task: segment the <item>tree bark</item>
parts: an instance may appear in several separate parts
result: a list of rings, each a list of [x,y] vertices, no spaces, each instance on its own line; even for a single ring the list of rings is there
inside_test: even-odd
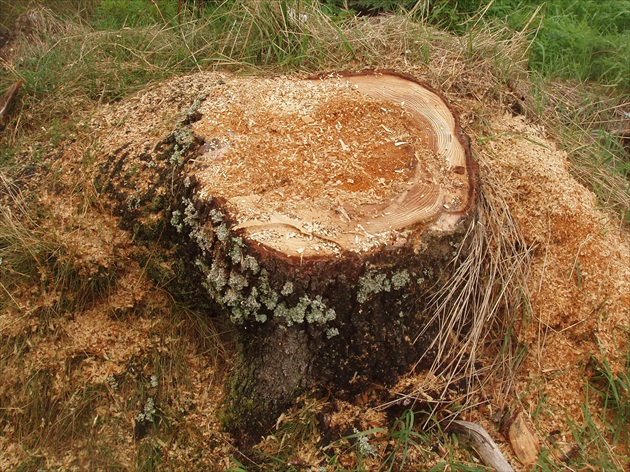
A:
[[[211,93],[178,126],[176,131],[153,148],[156,166],[180,160],[176,171],[155,173],[152,189],[171,186],[171,192],[153,190],[138,198],[136,176],[122,185],[111,184],[129,156],[120,148],[101,167],[100,187],[117,196],[124,219],[148,239],[160,237],[171,241],[180,279],[204,288],[195,295],[208,298],[234,322],[238,341],[238,358],[228,383],[223,422],[244,443],[255,443],[300,393],[312,389],[330,389],[340,396],[353,396],[376,384],[389,385],[415,365],[422,355],[428,363],[433,360],[427,348],[439,328],[428,327],[428,301],[451,275],[455,256],[467,250],[459,247],[474,215],[477,190],[476,169],[470,153],[469,142],[444,98],[412,78],[389,72],[366,72],[359,74],[331,75],[294,82],[268,79],[270,94],[293,97],[293,101],[265,102],[254,115],[249,106],[239,108],[238,98],[245,90],[237,78],[217,81]],[[151,218],[146,217],[149,200],[170,225],[149,230]],[[340,90],[329,102],[314,93],[328,93],[329,82]],[[303,85],[308,91],[305,99],[296,91]],[[314,97],[320,103],[299,103]],[[327,146],[325,154],[318,155],[316,149]],[[132,187],[136,200],[130,202]]]

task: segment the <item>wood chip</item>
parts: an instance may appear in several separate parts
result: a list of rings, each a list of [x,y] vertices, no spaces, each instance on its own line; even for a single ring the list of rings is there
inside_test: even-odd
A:
[[[509,427],[508,434],[508,438],[514,452],[519,461],[525,465],[530,465],[536,462],[540,451],[540,444],[537,438],[531,431],[526,422],[524,413],[522,411],[517,414],[517,416]]]

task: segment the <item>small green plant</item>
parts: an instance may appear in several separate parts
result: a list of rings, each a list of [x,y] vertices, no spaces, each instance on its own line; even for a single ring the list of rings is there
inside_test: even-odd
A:
[[[600,360],[592,358],[589,364],[593,374],[585,387],[586,398],[582,408],[583,419],[581,423],[569,419],[569,425],[579,453],[574,457],[568,458],[570,466],[581,468],[585,467],[609,471],[624,471],[630,459],[627,451],[630,445],[629,427],[630,423],[630,357],[627,355],[625,368],[616,374],[613,373],[607,359]]]
[[[587,387],[598,397],[603,407],[602,417],[607,419],[605,424],[612,434],[612,442],[613,446],[620,444],[628,450],[630,446],[630,353],[626,353],[625,368],[616,374],[613,373],[607,359],[600,361],[593,359],[591,363],[594,373]]]
[[[358,472],[368,470],[365,460],[370,460],[370,464],[379,462],[381,452],[376,444],[382,442],[383,438],[383,434],[388,432],[385,428],[379,427],[369,429],[361,431],[354,427],[352,433],[332,442],[323,448],[323,451],[328,457],[327,465],[335,470],[348,470],[341,465],[347,462],[354,462],[354,466],[351,470]]]
[[[423,450],[423,446],[429,442],[428,435],[424,435],[416,431],[415,416],[414,411],[410,409],[404,412],[400,417],[396,419],[389,433],[389,436],[393,442],[392,451],[383,461],[379,470],[386,470],[390,472],[393,470],[404,470],[404,466],[407,461],[409,450],[412,448]]]

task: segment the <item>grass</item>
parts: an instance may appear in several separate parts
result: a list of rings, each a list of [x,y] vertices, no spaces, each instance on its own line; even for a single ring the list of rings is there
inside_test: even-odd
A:
[[[570,79],[582,82],[590,80],[609,85],[619,85],[627,90],[630,85],[630,46],[627,38],[630,33],[630,3],[626,0],[609,0],[602,2],[595,0],[559,0],[543,3],[531,0],[462,0],[455,2],[444,0],[430,1],[350,0],[349,5],[356,8],[369,8],[388,11],[399,11],[401,7],[420,17],[425,21],[465,36],[470,31],[470,26],[478,21],[481,11],[484,21],[506,24],[515,31],[526,29],[534,14],[538,26],[531,34],[532,47],[529,59],[531,70],[540,72],[547,77]]]
[[[335,430],[332,441],[329,428],[323,429],[319,419],[331,408],[329,403],[307,398],[298,403],[297,407],[281,417],[275,431],[260,444],[252,454],[232,459],[231,472],[267,470],[298,471],[310,467],[319,467],[329,471],[346,472],[378,471],[385,472],[408,470],[405,466],[409,464],[422,464],[436,471],[450,466],[454,470],[486,470],[475,465],[471,455],[457,451],[457,437],[444,434],[437,423],[429,430],[422,427],[434,414],[405,408],[394,420],[390,428],[376,427],[360,429],[346,425],[341,426],[346,433]],[[299,459],[305,456],[310,457],[311,461]],[[311,446],[316,442],[316,450]]]
[[[94,106],[111,103],[171,76],[216,67],[250,72],[304,72],[389,65],[432,64],[429,76],[440,89],[460,88],[458,97],[477,92],[480,81],[468,80],[473,72],[487,75],[487,101],[520,95],[528,62],[534,83],[524,106],[529,117],[545,125],[571,156],[573,172],[597,192],[601,204],[618,212],[626,222],[630,217],[628,189],[629,161],[614,132],[628,103],[628,2],[554,2],[537,14],[530,2],[494,1],[483,15],[472,16],[471,2],[433,2],[430,10],[416,11],[426,22],[404,15],[361,19],[339,7],[339,2],[222,0],[206,7],[202,19],[185,12],[181,27],[177,24],[175,1],[53,0],[42,7],[30,2],[1,2],[0,26],[11,28],[19,14],[31,32],[15,44],[18,61],[1,59],[0,91],[19,78],[24,81],[22,100],[0,146],[0,197],[0,310],[18,314],[9,325],[1,325],[0,370],[16,373],[15,380],[2,386],[0,424],[26,451],[16,470],[44,468],[54,452],[87,451],[89,468],[154,470],[158,468],[203,466],[216,460],[207,443],[220,450],[228,440],[208,437],[196,414],[199,384],[189,364],[196,355],[220,376],[230,354],[214,322],[201,313],[176,303],[160,290],[155,297],[163,306],[136,300],[121,308],[107,308],[110,318],[122,325],[153,323],[139,352],[124,358],[124,369],[105,379],[89,377],[91,364],[105,362],[103,355],[90,352],[40,366],[37,347],[67,340],[69,334],[59,327],[72,317],[102,306],[123,292],[125,267],[131,259],[109,265],[85,265],[82,250],[70,236],[87,229],[79,220],[64,231],[57,215],[11,178],[23,172],[47,170],[46,160],[68,135],[80,132]],[[529,252],[501,196],[501,183],[487,179],[481,201],[481,222],[469,236],[472,251],[458,275],[435,302],[443,327],[461,340],[457,345],[436,344],[450,363],[438,367],[451,378],[444,388],[462,376],[475,386],[491,369],[508,379],[527,355],[513,327],[530,316],[525,285]],[[392,419],[390,429],[358,424],[320,446],[328,470],[399,470],[420,460],[433,464],[431,470],[480,470],[468,452],[462,454],[458,439],[424,427],[438,416],[407,408]],[[616,451],[629,448],[629,370],[613,373],[606,359],[594,362],[581,424],[571,423],[580,454],[567,465],[621,471],[628,458]],[[296,459],[322,432],[317,401],[309,400],[285,417],[258,455],[235,460],[233,470],[299,470],[303,465]],[[129,426],[152,398],[156,410],[135,450],[119,439],[130,435]],[[541,470],[558,470],[562,467],[547,451],[536,466]],[[435,57],[457,55],[457,70],[439,69]],[[446,25],[460,34],[454,40],[425,23]],[[485,127],[482,112],[471,126]],[[485,372],[476,368],[479,360],[491,366]],[[488,358],[475,358],[483,345]],[[417,390],[408,399],[417,400],[424,392]],[[26,306],[26,300],[36,300],[36,306]]]
[[[589,390],[596,396],[603,406],[603,411],[604,425],[612,434],[613,445],[621,444],[625,446],[627,452],[630,448],[630,353],[626,353],[625,369],[616,374],[612,372],[610,365],[606,359],[601,360],[593,359],[592,366],[594,373],[588,385]]]
[[[625,471],[630,459],[630,386],[630,358],[626,355],[626,362],[625,369],[616,374],[612,372],[607,360],[598,360],[594,358],[589,362],[593,373],[589,381],[586,385],[586,403],[582,406],[583,420],[581,424],[574,421],[569,421],[570,427],[577,444],[577,452],[576,457],[570,460],[570,465],[579,468],[595,468],[599,470],[616,471]],[[596,408],[601,405],[602,409]],[[613,451],[622,451],[617,453]]]
[[[74,21],[45,7],[29,10],[23,15],[32,30],[29,40],[18,42],[16,54],[26,59],[9,65],[0,75],[0,90],[15,80],[24,80],[22,109],[18,111],[22,131],[33,130],[55,119],[69,117],[69,110],[86,109],[97,103],[108,103],[147,85],[173,75],[209,67],[272,67],[276,70],[300,70],[315,71],[344,66],[358,57],[377,57],[386,50],[403,47],[407,32],[394,30],[378,32],[369,22],[351,17],[337,19],[324,14],[317,2],[263,1],[250,2],[238,0],[221,2],[211,9],[202,20],[190,20],[179,26],[174,18],[171,2],[156,2],[146,11],[146,2],[104,2],[95,9],[91,22]]]
[[[22,309],[21,303],[11,293],[18,293],[22,286],[31,286],[47,300],[39,307],[41,319],[46,320],[67,310],[79,310],[103,295],[116,276],[115,271],[101,268],[87,276],[84,268],[78,263],[72,240],[44,223],[48,216],[42,206],[40,214],[33,212],[22,191],[6,177],[4,173],[0,173],[1,192],[5,198],[0,213],[0,264],[3,269],[3,275],[0,279],[0,288],[9,296],[3,309]]]
[[[618,213],[625,223],[630,222],[630,163],[627,158],[627,152],[618,136],[624,109],[627,105],[627,95],[617,95],[604,88],[577,83],[550,82],[541,78],[538,82],[534,82],[534,108],[540,110],[536,113],[547,113],[549,119],[544,122],[550,132],[567,152],[571,160],[571,169],[575,176],[593,190],[603,207],[611,209]]]
[[[492,173],[484,170],[490,164],[479,157],[481,181],[478,214],[478,223],[471,228],[460,249],[467,249],[469,253],[456,257],[457,267],[453,276],[434,297],[432,313],[440,328],[440,332],[431,345],[438,353],[432,369],[436,376],[445,379],[443,393],[446,397],[449,386],[463,378],[470,385],[483,385],[482,378],[508,377],[516,370],[520,361],[519,346],[512,337],[515,320],[524,321],[527,315],[529,297],[527,283],[531,255],[518,225],[512,218],[507,204],[502,197],[501,183],[492,178]],[[495,355],[494,360],[483,359],[487,371],[481,371],[477,366],[481,361],[477,355]],[[418,399],[422,396],[423,387],[419,386]],[[515,313],[524,313],[521,320]],[[494,375],[488,375],[488,371],[494,371]]]

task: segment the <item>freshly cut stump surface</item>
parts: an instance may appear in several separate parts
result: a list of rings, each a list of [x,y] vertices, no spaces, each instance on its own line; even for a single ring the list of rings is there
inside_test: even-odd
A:
[[[227,212],[246,238],[290,256],[309,257],[338,257],[345,251],[364,253],[395,241],[408,229],[416,225],[440,220],[440,224],[452,226],[469,207],[471,185],[465,145],[457,139],[454,116],[440,97],[415,82],[398,76],[369,74],[311,80],[279,79],[228,82],[217,86],[198,111],[204,116],[192,128],[204,141],[191,168],[199,182],[199,195],[225,198]]]
[[[426,325],[431,317],[428,301],[453,273],[457,256],[467,254],[461,242],[473,221],[477,189],[476,168],[470,156],[469,144],[448,104],[441,96],[411,78],[393,73],[368,72],[307,78],[286,77],[270,78],[238,77],[226,74],[200,74],[169,83],[132,103],[121,129],[113,131],[112,142],[129,141],[101,161],[95,187],[114,195],[123,221],[139,239],[168,241],[172,251],[156,270],[161,280],[179,280],[185,287],[184,293],[195,293],[226,314],[235,325],[239,354],[226,388],[223,421],[244,445],[255,443],[274,423],[278,415],[302,393],[318,389],[346,399],[394,382],[421,358],[432,362],[432,352],[426,352],[438,328]],[[163,110],[169,94],[185,87],[188,106],[170,134],[165,135],[150,124],[152,110]]]

